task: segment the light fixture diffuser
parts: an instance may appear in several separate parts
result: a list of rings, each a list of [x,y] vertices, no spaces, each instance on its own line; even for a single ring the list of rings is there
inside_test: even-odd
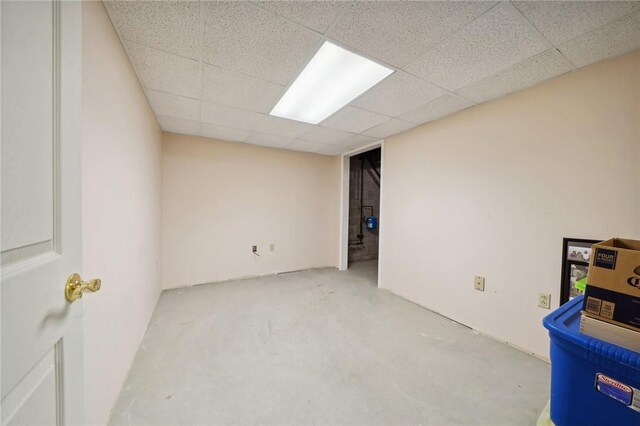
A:
[[[269,115],[315,124],[322,121],[385,78],[395,71],[326,41],[272,110]]]

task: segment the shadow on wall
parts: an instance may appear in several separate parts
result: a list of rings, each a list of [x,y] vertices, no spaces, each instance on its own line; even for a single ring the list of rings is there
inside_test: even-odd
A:
[[[380,202],[380,171],[381,149],[378,148],[350,158],[349,208],[349,242],[348,259],[349,263],[358,261],[378,259],[379,235],[377,220],[379,216]],[[375,218],[370,224],[371,229],[367,226],[366,219],[371,216]]]

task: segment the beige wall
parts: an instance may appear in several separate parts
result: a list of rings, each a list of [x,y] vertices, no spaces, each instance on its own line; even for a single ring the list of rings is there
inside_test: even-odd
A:
[[[592,66],[541,85],[468,110],[385,140],[384,163],[382,285],[398,294],[483,332],[542,356],[548,356],[548,336],[540,323],[549,311],[536,307],[538,292],[552,293],[552,307],[558,307],[561,264],[562,237],[607,238],[614,236],[640,238],[640,52]],[[486,276],[486,291],[482,293],[473,289],[473,275]]]
[[[84,297],[85,389],[85,408],[86,424],[105,424],[142,338],[161,290],[160,267],[160,236],[161,132],[101,2],[84,2],[83,7],[83,73],[82,90],[83,112],[82,132],[83,214],[83,277],[98,277],[102,279],[101,292]]]
[[[163,279],[165,288],[316,267],[333,266],[337,264],[337,237],[338,231],[340,162],[338,158],[255,146],[196,137],[163,133]],[[252,254],[251,248],[254,244],[259,246],[259,257]],[[272,243],[275,251],[269,251]]]

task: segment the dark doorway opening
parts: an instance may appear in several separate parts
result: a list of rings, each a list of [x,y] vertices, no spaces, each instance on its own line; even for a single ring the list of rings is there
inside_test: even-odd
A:
[[[349,222],[348,245],[348,262],[350,266],[353,262],[378,260],[379,249],[380,191],[380,183],[381,149],[377,148],[351,157],[349,168],[350,172],[349,189]]]

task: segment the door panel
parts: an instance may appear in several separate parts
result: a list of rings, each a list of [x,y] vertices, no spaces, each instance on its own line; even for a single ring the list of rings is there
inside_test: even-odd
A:
[[[53,160],[54,144],[58,142],[53,127],[54,107],[54,82],[58,77],[54,64],[54,47],[58,48],[54,42],[54,8],[51,2],[8,2],[2,5],[2,180],[3,189],[1,241],[4,265],[8,257],[6,253],[18,248],[31,246],[47,242],[46,248],[51,249],[53,234]],[[21,256],[14,255],[12,261],[20,260]]]
[[[1,281],[1,392],[2,424],[63,424],[82,423],[82,301],[71,304],[65,300],[64,291],[66,279],[72,272],[81,272],[80,160],[81,2],[24,2],[2,1],[0,5],[0,37],[2,74],[1,147],[1,246],[2,258]]]
[[[2,423],[9,425],[53,425],[59,423],[58,414],[58,401],[50,396],[56,394],[59,383],[58,359],[57,354],[59,345],[55,345],[40,361],[5,398],[3,406]]]

